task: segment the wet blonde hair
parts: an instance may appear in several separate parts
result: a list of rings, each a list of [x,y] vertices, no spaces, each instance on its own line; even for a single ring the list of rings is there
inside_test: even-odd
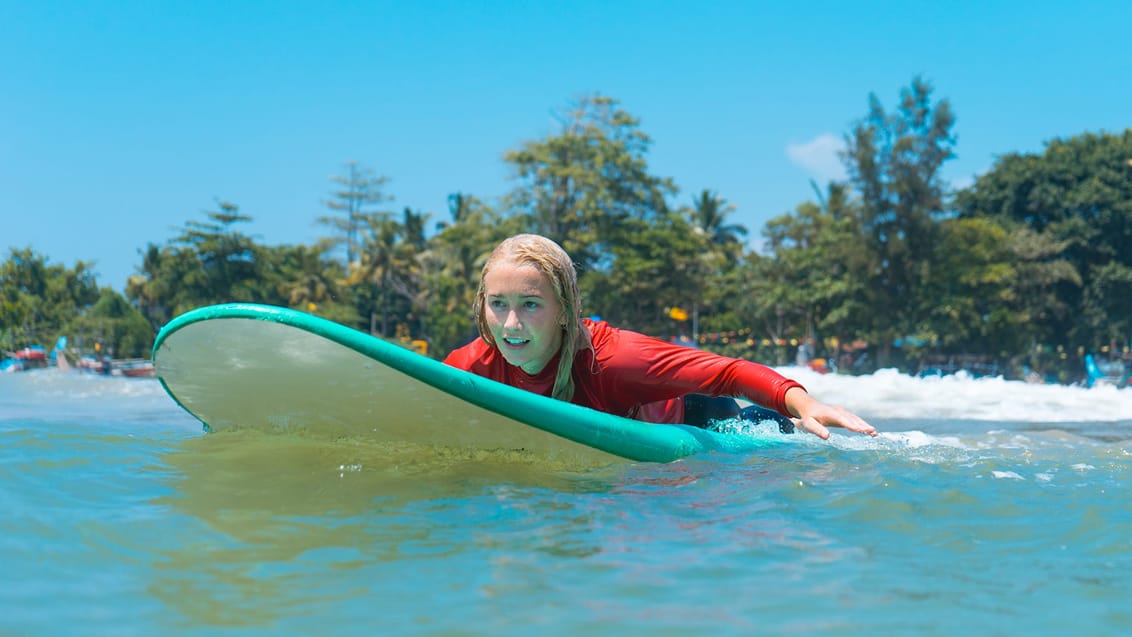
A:
[[[576,351],[592,348],[589,332],[581,322],[581,300],[577,282],[577,274],[573,261],[561,246],[546,237],[533,234],[519,234],[506,239],[494,249],[483,266],[478,289],[473,306],[473,311],[481,337],[493,347],[497,347],[486,319],[486,276],[497,263],[505,262],[532,266],[539,270],[550,282],[563,314],[558,318],[563,331],[559,362],[551,395],[557,399],[568,401],[572,399],[575,387],[572,376],[572,368]]]

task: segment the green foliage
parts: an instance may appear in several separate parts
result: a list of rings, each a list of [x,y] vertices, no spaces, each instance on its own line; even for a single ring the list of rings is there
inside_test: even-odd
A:
[[[1092,335],[1094,344],[1125,343],[1132,332],[1132,268],[1115,260],[1101,265],[1091,267],[1089,274],[1089,283],[1083,296],[1083,313],[1082,320]]]
[[[477,333],[471,309],[478,284],[481,267],[493,248],[504,238],[523,229],[515,219],[504,219],[494,210],[473,196],[457,193],[449,196],[449,211],[453,221],[438,223],[439,231],[429,242],[421,257],[423,276],[423,303],[425,310],[423,335],[430,340],[431,350],[442,356],[449,351],[474,339]]]
[[[273,265],[272,274],[279,304],[311,313],[348,325],[358,324],[360,320],[357,310],[353,305],[340,301],[345,272],[338,262],[327,255],[332,246],[331,242],[323,242],[315,246],[283,246],[262,249],[261,254]]]
[[[998,355],[1005,351],[1015,351],[1026,344],[1015,341],[1025,320],[1025,314],[1017,311],[1017,298],[1015,291],[1018,277],[1007,230],[990,219],[949,219],[941,222],[933,253],[931,273],[926,286],[927,296],[934,300],[920,321],[914,334],[938,350],[947,353],[961,353],[973,350]]]
[[[1026,309],[1039,342],[1052,343],[1071,349],[1092,349],[1112,341],[1128,343],[1130,331],[1125,271],[1132,266],[1132,129],[1121,134],[1085,134],[1069,139],[1049,141],[1043,154],[1006,154],[970,188],[958,194],[957,206],[962,217],[991,217],[1027,230],[1026,244],[1018,247],[1024,252],[1035,253],[1021,283],[1035,301]]]
[[[619,225],[628,220],[652,220],[662,218],[667,210],[666,197],[676,191],[672,181],[649,174],[646,158],[652,140],[639,129],[639,120],[620,108],[617,100],[599,95],[581,98],[563,118],[562,129],[559,135],[525,145],[506,154],[504,160],[513,166],[520,185],[510,196],[510,206],[524,218],[526,230],[544,235],[556,241],[570,253],[583,273],[605,267],[613,236],[617,236]]]
[[[587,311],[598,314],[612,323],[647,333],[668,336],[681,329],[673,324],[666,309],[676,306],[690,313],[699,302],[700,292],[704,289],[710,263],[707,258],[709,241],[704,233],[694,231],[686,219],[674,212],[650,222],[639,219],[630,219],[619,224],[617,240],[611,241],[611,266],[605,270],[595,270],[584,273],[579,282]]]
[[[156,335],[146,318],[119,293],[109,288],[104,288],[94,306],[71,321],[64,330],[74,344],[81,349],[93,347],[95,343],[101,343],[101,350],[116,358],[148,358]]]
[[[869,115],[855,124],[848,137],[844,157],[850,183],[860,195],[859,215],[863,249],[872,259],[860,273],[866,278],[862,290],[872,311],[867,314],[867,334],[872,341],[880,344],[881,364],[885,363],[894,340],[913,331],[932,299],[923,293],[930,287],[932,249],[938,229],[935,219],[943,213],[945,189],[940,170],[944,162],[953,157],[954,136],[951,131],[954,121],[947,99],[932,104],[930,86],[918,78],[901,92],[901,103],[895,112],[887,113],[875,96],[870,96]]]
[[[100,297],[91,264],[80,261],[72,268],[49,263],[46,257],[35,252],[30,248],[18,249],[12,248],[6,261],[0,265],[0,349],[5,351],[18,349],[35,344],[49,345],[62,335],[64,325],[75,316],[87,310]]]
[[[751,256],[745,265],[739,295],[742,299],[744,324],[754,326],[756,337],[776,342],[812,338],[820,342],[825,335],[842,340],[861,336],[870,313],[865,301],[865,287],[871,260],[869,254],[861,249],[860,206],[849,198],[849,190],[844,184],[830,183],[820,205],[810,202],[800,204],[793,213],[770,219],[763,231],[769,257]]]
[[[350,264],[344,284],[355,293],[355,303],[369,318],[369,332],[387,337],[392,336],[391,316],[408,312],[419,295],[421,273],[416,259],[417,249],[406,233],[406,226],[393,219],[386,213],[373,213],[359,217],[359,258]]]
[[[251,222],[252,218],[239,213],[236,205],[221,201],[219,211],[207,213],[208,221],[188,221],[179,235],[163,248],[150,244],[144,254],[141,271],[127,283],[127,295],[156,329],[175,316],[191,309],[212,303],[241,301],[250,302],[281,303],[276,286],[271,284],[272,274],[277,271],[269,258],[271,253],[257,244],[253,238],[234,229],[234,224]]]
[[[377,205],[393,200],[384,190],[389,178],[383,176],[378,176],[370,169],[351,161],[346,164],[344,175],[333,176],[329,179],[339,186],[325,204],[334,214],[320,217],[319,223],[331,227],[336,233],[328,239],[329,246],[345,245],[345,262],[352,265],[359,257],[362,249],[360,236],[369,217],[382,215],[385,211],[373,209]]]
[[[9,350],[69,333],[78,341],[103,343],[118,356],[144,356],[156,330],[183,311],[211,303],[244,300],[290,306],[399,341],[423,339],[437,358],[477,336],[471,310],[483,262],[499,240],[519,232],[538,232],[559,241],[577,261],[585,311],[655,336],[699,335],[704,346],[731,355],[784,364],[800,339],[815,338],[821,356],[837,356],[832,344],[866,340],[884,363],[900,361],[912,372],[918,359],[932,355],[976,355],[1070,380],[1080,373],[1072,353],[1112,346],[1126,349],[1132,336],[1132,131],[1055,140],[1040,154],[1006,154],[968,189],[949,194],[939,171],[954,152],[954,120],[948,100],[933,101],[931,86],[917,78],[901,92],[901,101],[891,114],[871,95],[868,113],[846,134],[847,183],[835,183],[762,227],[763,253],[743,251],[747,228],[727,221],[736,209],[714,190],[702,189],[685,206],[669,206],[678,191],[672,179],[652,175],[647,162],[651,140],[617,100],[600,95],[586,96],[567,109],[557,133],[522,145],[504,155],[518,183],[497,209],[465,192],[449,196],[449,217],[428,234],[429,212],[384,210],[386,179],[351,161],[327,205],[334,214],[319,218],[333,233],[313,246],[265,246],[238,229],[253,220],[230,202],[183,226],[166,244],[148,244],[124,297],[97,287],[90,265],[56,266],[29,249],[13,250],[0,268],[0,344]]]
[[[688,212],[693,227],[707,236],[711,245],[730,265],[737,262],[743,251],[742,239],[748,235],[748,229],[740,224],[729,224],[726,217],[735,211],[735,207],[728,203],[726,199],[711,190],[705,189],[694,199],[692,209]]]

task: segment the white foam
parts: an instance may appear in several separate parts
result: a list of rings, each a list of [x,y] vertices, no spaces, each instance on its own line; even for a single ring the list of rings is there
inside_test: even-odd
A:
[[[1025,480],[1021,475],[1015,472],[1011,471],[1001,471],[995,470],[991,472],[991,473],[994,478],[998,479],[1002,479]]]
[[[90,421],[131,419],[135,416],[147,418],[156,414],[162,417],[180,416],[182,412],[168,396],[157,380],[150,378],[128,378],[50,369],[0,375],[0,411],[6,419],[46,419]]]
[[[855,376],[832,374],[823,375],[804,367],[784,367],[777,370],[800,382],[816,397],[828,403],[839,404],[867,418],[932,419],[1045,422],[1111,422],[1132,420],[1132,388],[1098,387],[1092,389],[1076,386],[1033,384],[994,377],[975,378],[962,374],[939,377],[920,378],[901,373],[893,369],[883,369],[869,375]]]

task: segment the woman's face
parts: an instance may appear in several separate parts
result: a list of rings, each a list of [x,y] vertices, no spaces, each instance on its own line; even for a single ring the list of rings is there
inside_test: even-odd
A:
[[[489,269],[484,278],[484,309],[486,321],[498,349],[509,364],[519,367],[528,374],[537,374],[560,350],[563,337],[562,308],[547,277],[533,265],[501,260]]]

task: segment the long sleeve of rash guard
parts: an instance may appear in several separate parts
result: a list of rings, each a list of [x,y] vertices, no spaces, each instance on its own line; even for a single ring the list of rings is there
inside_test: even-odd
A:
[[[640,401],[664,400],[688,393],[695,393],[742,398],[774,409],[783,415],[792,416],[786,408],[785,395],[793,387],[804,388],[797,382],[783,376],[767,366],[745,360],[726,357],[598,323],[592,326],[597,364],[605,378],[603,384],[613,384],[608,388],[633,386]]]

